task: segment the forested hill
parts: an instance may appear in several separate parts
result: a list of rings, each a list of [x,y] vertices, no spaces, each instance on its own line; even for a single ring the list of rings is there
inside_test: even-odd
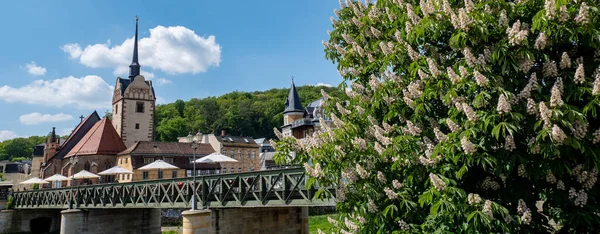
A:
[[[176,141],[178,137],[187,136],[191,130],[196,133],[199,129],[202,133],[220,133],[221,129],[226,129],[227,134],[254,137],[274,138],[273,127],[279,127],[283,124],[282,113],[289,88],[284,89],[273,89],[265,91],[245,92],[233,92],[217,97],[209,97],[201,99],[192,99],[188,101],[178,100],[172,103],[157,106],[155,112],[156,141]],[[335,88],[319,86],[302,86],[297,88],[300,97],[304,106],[322,96],[319,90],[323,89],[332,96],[337,97],[346,96],[343,92]]]

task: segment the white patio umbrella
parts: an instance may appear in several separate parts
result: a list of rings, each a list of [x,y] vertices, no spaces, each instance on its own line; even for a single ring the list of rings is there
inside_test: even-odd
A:
[[[102,175],[109,175],[126,174],[133,174],[133,172],[119,166],[115,166],[111,168],[103,171],[97,174]]]
[[[77,179],[95,179],[100,178],[100,176],[85,170],[83,170],[79,172],[75,174],[74,174],[72,178]]]
[[[22,182],[19,184],[46,184],[50,183],[37,177],[33,177],[35,178],[32,178],[28,180]]]
[[[46,181],[52,182],[55,181],[66,181],[71,180],[71,179],[60,174],[56,174],[54,175],[44,179]]]
[[[166,170],[181,169],[176,166],[175,166],[163,161],[164,160],[157,160],[145,166],[139,168],[138,170],[147,171],[149,171],[156,170],[160,172],[160,170]]]
[[[196,160],[195,163],[212,163],[231,162],[239,162],[239,161],[224,155],[223,155],[216,152],[211,154]]]

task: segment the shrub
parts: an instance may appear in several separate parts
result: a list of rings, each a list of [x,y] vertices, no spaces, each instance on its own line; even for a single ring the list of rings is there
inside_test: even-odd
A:
[[[334,127],[325,126],[312,137],[299,140],[279,135],[277,160],[304,163],[310,183],[335,184],[339,186],[336,228],[343,232],[378,233],[403,232],[439,233],[443,232],[528,233],[545,231],[594,232],[600,227],[599,206],[595,195],[600,194],[596,184],[599,161],[600,123],[597,116],[600,90],[600,22],[597,1],[520,0],[516,1],[381,0],[374,2],[341,2],[342,10],[336,10],[329,42],[324,42],[326,57],[335,63],[346,81],[342,84],[350,99],[347,103],[323,93]]]

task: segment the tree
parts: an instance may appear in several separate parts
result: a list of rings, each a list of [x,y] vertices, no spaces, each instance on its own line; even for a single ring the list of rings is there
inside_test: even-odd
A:
[[[345,90],[350,98],[345,104],[338,98],[328,97],[326,109],[331,113],[335,128],[326,128],[313,137],[301,140],[286,137],[279,140],[277,160],[303,163],[310,177],[308,184],[337,185],[339,218],[330,222],[345,233],[395,233],[410,232],[435,233],[503,233],[566,232],[591,233],[600,228],[597,178],[600,155],[600,125],[597,114],[600,103],[600,39],[598,1],[580,1],[530,0],[513,1],[393,0],[381,0],[367,3],[346,1],[336,13],[329,41],[324,42],[326,57],[336,63],[340,73],[353,88]],[[289,157],[294,150],[296,157]]]

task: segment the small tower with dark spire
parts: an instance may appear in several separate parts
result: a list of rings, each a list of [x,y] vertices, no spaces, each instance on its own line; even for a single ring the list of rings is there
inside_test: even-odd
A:
[[[129,66],[129,74],[128,78],[122,78],[118,77],[113,95],[112,107],[112,122],[113,126],[127,147],[128,147],[139,141],[149,141],[153,140],[154,126],[154,112],[156,96],[151,81],[146,81],[144,77],[141,75],[138,52],[138,18],[136,15],[136,24],[133,51],[132,62]]]
[[[56,135],[55,127],[53,127],[52,130],[49,135],[46,143],[44,147],[44,154],[43,152],[44,163],[47,163],[50,158],[56,154],[60,147],[59,140]]]
[[[134,42],[134,46],[133,53],[132,62],[129,66],[130,70],[129,74],[129,78],[133,80],[136,76],[140,75],[140,69],[141,67],[138,61],[138,18],[136,15],[136,24]]]
[[[292,77],[292,83],[287,97],[285,101],[285,108],[283,112],[283,116],[284,124],[282,128],[282,133],[285,135],[291,135],[291,126],[294,122],[303,118],[304,114],[304,110],[299,96],[295,85],[293,75]]]

